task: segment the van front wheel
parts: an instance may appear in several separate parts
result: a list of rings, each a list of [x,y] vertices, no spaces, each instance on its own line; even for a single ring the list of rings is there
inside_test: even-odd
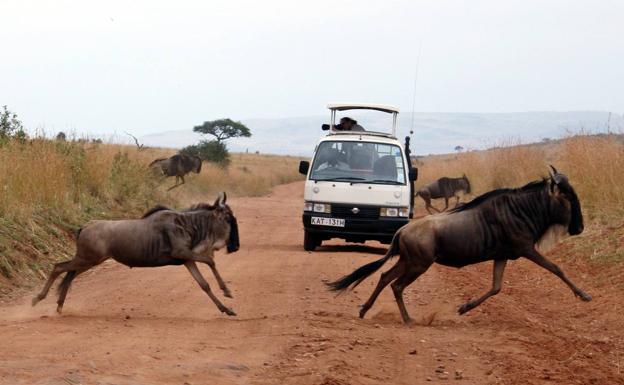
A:
[[[304,250],[307,251],[313,251],[318,247],[321,245],[322,241],[314,235],[307,231],[304,231]]]

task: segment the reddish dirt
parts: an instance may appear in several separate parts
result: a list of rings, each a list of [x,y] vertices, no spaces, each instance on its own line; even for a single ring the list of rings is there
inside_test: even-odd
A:
[[[624,384],[624,296],[619,285],[598,281],[593,270],[580,259],[553,257],[576,283],[594,296],[594,302],[582,303],[555,277],[524,260],[509,263],[502,293],[463,317],[455,313],[461,302],[480,295],[490,287],[490,263],[458,270],[435,266],[406,290],[407,307],[418,323],[412,327],[403,326],[389,288],[385,290],[365,320],[357,319],[358,305],[364,302],[378,279],[379,272],[350,293],[337,297],[325,289],[323,281],[334,279],[383,254],[386,248],[373,242],[361,247],[335,241],[313,253],[303,252],[300,214],[302,203],[302,183],[279,186],[269,197],[233,199],[231,203],[241,227],[241,251],[231,255],[219,254],[217,265],[235,295],[224,302],[235,309],[239,316],[230,318],[220,314],[183,267],[132,270],[110,261],[76,279],[66,303],[63,316],[56,315],[54,293],[33,309],[29,304],[31,293],[0,308],[0,384],[317,384],[332,385],[388,383],[399,384],[441,383],[479,384]],[[202,267],[203,273],[221,298],[209,268]]]

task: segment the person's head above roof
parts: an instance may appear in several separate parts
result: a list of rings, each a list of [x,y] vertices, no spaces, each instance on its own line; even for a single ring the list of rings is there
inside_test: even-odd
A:
[[[349,130],[355,125],[357,125],[357,121],[349,117],[342,117],[340,120],[340,124],[343,130]]]

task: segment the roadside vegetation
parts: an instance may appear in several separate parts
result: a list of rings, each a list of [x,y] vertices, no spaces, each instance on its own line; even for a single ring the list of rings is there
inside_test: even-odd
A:
[[[302,179],[296,170],[300,158],[252,154],[230,154],[230,166],[205,162],[200,174],[187,175],[187,184],[168,192],[167,188],[174,184],[174,179],[156,175],[147,167],[153,159],[174,155],[176,150],[137,147],[102,143],[98,140],[68,140],[65,134],[53,140],[42,138],[28,138],[19,130],[7,129],[0,142],[0,294],[10,292],[15,286],[28,286],[42,278],[54,262],[69,259],[74,249],[75,231],[89,219],[111,219],[137,216],[157,203],[179,208],[198,201],[213,202],[219,191],[225,191],[231,196],[256,196],[268,193],[274,185]]]

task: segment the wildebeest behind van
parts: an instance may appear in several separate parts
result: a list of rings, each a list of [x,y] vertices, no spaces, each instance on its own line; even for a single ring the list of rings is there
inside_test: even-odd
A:
[[[454,197],[456,198],[455,207],[457,207],[459,200],[458,192],[462,191],[467,194],[471,194],[471,187],[469,179],[468,179],[465,174],[460,178],[455,178],[443,177],[434,182],[433,182],[422,187],[416,194],[416,195],[421,197],[425,202],[427,211],[432,214],[431,209],[441,212],[439,210],[431,205],[431,199],[445,198],[445,206],[443,210],[444,211],[448,208],[449,198]]]

